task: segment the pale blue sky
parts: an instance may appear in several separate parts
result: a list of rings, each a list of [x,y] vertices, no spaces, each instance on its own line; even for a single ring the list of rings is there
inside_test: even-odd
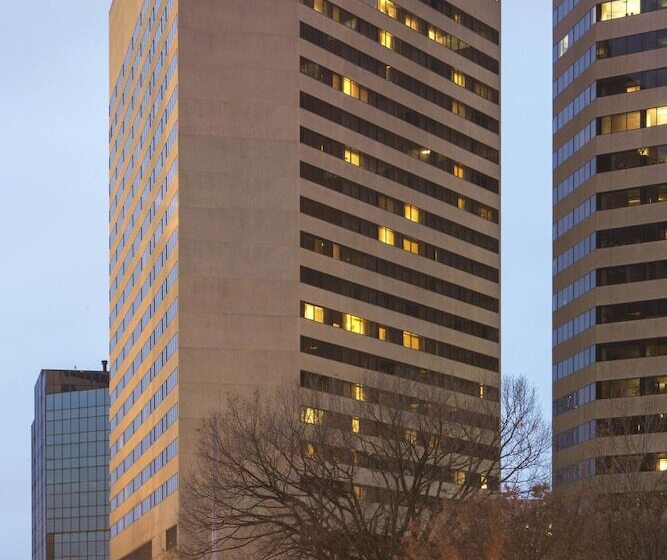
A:
[[[33,386],[40,368],[96,368],[107,353],[107,22],[108,0],[0,0],[0,439],[7,455],[0,463],[0,559],[30,559],[31,494],[30,485],[30,425],[33,413]],[[547,0],[505,0],[503,40],[503,372],[523,372],[538,384],[546,414],[550,406],[550,106],[551,1]]]

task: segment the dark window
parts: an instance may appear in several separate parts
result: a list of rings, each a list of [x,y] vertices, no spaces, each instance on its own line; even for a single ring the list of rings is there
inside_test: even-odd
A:
[[[598,362],[662,356],[667,355],[667,338],[655,338],[651,339],[645,339],[610,343],[600,344],[596,346],[596,358]]]
[[[663,202],[667,201],[667,184],[660,184],[650,185],[600,193],[597,196],[597,206],[599,210],[609,210]]]
[[[596,322],[600,324],[666,317],[667,315],[667,299],[660,299],[623,303],[596,307]]]
[[[168,551],[176,549],[177,545],[177,527],[176,525],[166,530],[166,550]]]
[[[667,222],[652,223],[598,231],[596,236],[597,242],[597,248],[604,248],[644,243],[667,240]]]
[[[667,46],[667,29],[660,29],[658,30],[632,35],[614,38],[602,41],[598,41],[596,49],[598,59],[604,59],[657,49]]]
[[[596,271],[596,284],[599,286],[604,286],[646,281],[667,278],[667,260],[649,262],[603,268]]]

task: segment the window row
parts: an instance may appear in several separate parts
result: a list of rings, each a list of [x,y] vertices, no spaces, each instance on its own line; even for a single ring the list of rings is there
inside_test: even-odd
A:
[[[498,223],[498,210],[484,205],[475,200],[432,181],[422,178],[358,150],[305,128],[301,128],[301,143],[356,166],[369,172],[440,201],[464,211]],[[480,233],[473,236],[472,232],[467,239],[478,245],[493,252],[498,252],[498,241]],[[315,172],[309,172],[309,176],[304,178],[314,177],[318,179],[314,181],[320,184],[323,182]],[[328,181],[325,187],[332,182]]]
[[[582,276],[573,282],[564,287],[552,296],[552,310],[555,311],[568,304],[572,301],[596,287],[596,271],[592,271]]]
[[[402,346],[409,349],[423,352],[448,359],[452,352],[452,348],[457,349],[451,345],[413,332],[379,323],[366,318],[305,302],[301,302],[301,316],[308,320],[336,328],[340,328],[348,332],[376,339],[380,341]]]
[[[573,446],[590,440],[596,437],[596,420],[591,420],[567,430],[554,434],[553,441],[553,451],[558,452]]]
[[[579,4],[580,0],[563,0],[553,11],[552,24],[554,28],[561,21]]]
[[[404,267],[388,260],[381,259],[376,256],[320,238],[308,233],[301,232],[301,247],[320,254],[375,273],[436,293],[497,313],[499,308],[498,299],[447,281],[440,277],[431,276],[417,271],[413,268]]]
[[[596,346],[590,346],[556,363],[552,367],[552,380],[554,383],[569,376],[586,367],[596,362]]]
[[[452,325],[453,317],[449,314],[437,309],[417,304],[412,301],[401,298],[376,290],[307,268],[301,267],[301,282],[308,285],[315,287],[353,299],[377,306],[421,320],[456,330],[456,326]],[[441,357],[493,371],[498,371],[498,359],[488,355],[454,346],[443,344]],[[498,330],[477,323],[479,329],[484,328],[490,334]]]
[[[160,437],[170,427],[175,423],[178,417],[178,403],[175,403],[169,410],[148,432],[140,442],[136,445],[110,474],[110,483],[113,484],[134,464],[138,461],[141,457]]]
[[[342,363],[368,371],[373,371],[420,383],[479,398],[480,392],[480,383],[449,374],[419,367],[406,363],[392,360],[379,356],[344,347],[330,343],[302,336],[300,340],[301,352],[318,357]]]
[[[390,17],[442,46],[486,69],[496,74],[499,74],[499,62],[487,54],[473,47],[459,38],[443,30],[397,4],[391,0],[377,0],[377,9]]]
[[[667,47],[667,29],[660,29],[643,33],[612,38],[610,39],[598,42],[596,47],[597,59],[606,59],[659,49]]]
[[[565,54],[596,22],[596,13],[595,8],[592,8],[577,22],[571,27],[568,31],[553,47],[553,62],[555,62]]]
[[[369,188],[328,171],[301,161],[300,166],[300,177],[318,185],[373,206],[402,217],[410,221],[481,247],[495,253],[498,253],[498,240],[426,210],[413,204],[398,199]],[[457,205],[451,203],[461,210],[480,211],[490,221],[497,219],[498,211],[482,205],[471,199],[459,197]],[[489,279],[498,277],[490,266],[488,271],[482,272],[472,272]],[[360,155],[360,159],[365,156]]]
[[[329,0],[317,0],[320,13],[371,40],[395,52],[413,63],[421,66],[463,88],[495,104],[499,102],[499,91],[452,66],[405,41],[336,5]],[[301,3],[314,9],[315,0],[301,0]]]
[[[609,474],[625,474],[635,472],[662,472],[667,471],[667,453],[650,453],[638,455],[621,455],[591,458],[554,471],[554,485],[558,486],[579,481],[598,475]]]
[[[405,315],[473,336],[494,342],[498,342],[498,329],[484,324],[457,316],[439,309],[433,308],[362,285],[311,270],[307,268],[302,268],[302,282],[352,299],[387,309],[391,311]],[[354,325],[349,330],[344,323],[330,319],[350,331]],[[386,340],[388,330],[385,329],[377,335],[384,335]],[[321,316],[318,322],[324,322],[325,317]],[[357,327],[362,330],[362,325]]]
[[[561,344],[596,325],[596,309],[590,309],[553,329],[552,334],[552,347],[556,347],[557,345]]]
[[[651,223],[604,230],[597,232],[597,248],[605,248],[652,242],[667,240],[667,222],[659,222],[655,223]]]
[[[104,389],[90,389],[92,390],[75,391],[71,391],[52,393],[46,395],[46,405],[47,413],[59,410],[68,410],[85,407],[92,407],[109,406],[108,392]]]
[[[561,397],[553,400],[552,407],[552,412],[554,417],[558,416],[570,411],[578,408],[595,401],[597,396],[596,383],[592,383],[584,386],[575,391]]]
[[[359,117],[305,93],[301,92],[301,108],[377,142],[411,157],[433,166],[455,177],[472,183],[495,194],[499,193],[499,180],[478,171],[435,151]],[[358,155],[350,154],[349,163],[359,166]]]
[[[301,72],[347,95],[365,103],[433,135],[494,163],[499,163],[499,151],[492,147],[442,123],[431,118],[384,95],[366,87],[347,77],[334,72],[316,63],[302,57],[300,66]]]
[[[552,239],[555,240],[566,233],[592,215],[596,212],[596,196],[591,196],[574,209],[569,212],[552,225]]]
[[[496,134],[500,133],[498,120],[477,109],[463,103],[442,91],[416,79],[412,76],[396,69],[382,61],[354,48],[347,44],[321,31],[301,22],[300,27],[300,34],[301,38],[359,67],[364,69],[401,88],[462,118],[478,125]]]
[[[667,7],[667,0],[612,0],[603,2],[597,5],[597,16],[599,21],[604,21],[636,15],[661,9]]]
[[[579,94],[553,117],[552,127],[554,135],[556,133],[596,99],[596,83],[592,83]]]
[[[552,270],[553,276],[556,276],[589,254],[596,249],[596,232],[594,232],[567,249],[563,252],[555,257],[552,262]]]
[[[571,157],[579,150],[588,143],[596,136],[597,130],[597,125],[596,120],[592,120],[567,141],[563,145],[553,152],[552,163],[553,170],[555,169],[566,161]]]
[[[123,446],[140,427],[148,420],[150,416],[171,392],[176,386],[178,382],[178,371],[176,368],[156,391],[128,426],[110,446],[110,457],[112,458],[121,450]]]
[[[667,317],[667,299],[658,299],[656,300],[649,300],[607,305],[597,307],[597,320],[598,324],[602,324]]]
[[[495,44],[498,45],[500,40],[498,31],[489,25],[467,13],[463,11],[458,7],[445,0],[418,0],[430,7],[457,23]]]
[[[605,172],[629,169],[645,166],[667,163],[667,144],[645,147],[600,155],[596,157],[596,164],[598,172]]]
[[[652,338],[650,339],[644,339],[610,343],[601,344],[597,346],[597,361],[611,361],[633,359],[663,356],[667,355],[667,338]]]
[[[340,379],[302,370],[300,374],[300,386],[315,391],[363,402],[376,403],[390,403],[403,406],[407,410],[419,414],[429,414],[435,403],[407,395],[381,389],[368,385],[353,383]],[[489,429],[497,429],[498,416],[479,413],[471,410],[446,405],[446,410],[458,421],[473,426]],[[498,388],[480,383],[479,398],[491,400],[497,403],[499,396]],[[435,404],[437,410],[443,407],[439,404]]]
[[[652,108],[645,109],[621,113],[598,118],[598,130],[601,135],[653,127],[667,124],[667,106],[661,106]]]
[[[175,457],[178,452],[178,439],[174,439],[169,445],[154,457],[150,463],[131,481],[115,495],[110,499],[110,512],[114,511],[135,493],[150,479]]]
[[[654,88],[667,86],[667,67],[661,67],[663,68],[651,69],[638,72],[625,74],[597,80],[597,96],[602,97],[635,92]]]
[[[498,269],[489,266],[431,244],[422,241],[406,235],[389,227],[376,224],[352,214],[348,214],[302,196],[300,208],[302,213],[326,222],[378,241],[382,243],[428,259],[498,283]]]
[[[175,474],[168,480],[161,485],[133,509],[111,526],[111,538],[115,537],[135,522],[149,511],[161,503],[165,499],[174,493],[178,488],[178,474]]]
[[[555,205],[584,184],[597,173],[597,162],[596,158],[592,158],[565,178],[557,185],[553,188],[553,204]]]
[[[663,183],[629,188],[620,190],[601,193],[597,195],[598,206],[600,210],[607,210],[659,203],[667,201],[667,183]]]
[[[555,98],[562,93],[582,74],[596,61],[596,45],[594,44],[589,48],[575,61],[567,68],[553,81],[552,88],[552,97]]]

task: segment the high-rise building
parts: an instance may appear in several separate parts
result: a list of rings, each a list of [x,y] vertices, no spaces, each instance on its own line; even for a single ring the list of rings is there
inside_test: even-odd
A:
[[[553,357],[554,481],[557,487],[584,479],[615,483],[619,478],[610,475],[633,472],[648,485],[659,476],[655,472],[667,470],[667,178],[667,0],[559,0],[554,2],[553,161]]]
[[[108,385],[109,377],[107,371],[57,370],[42,370],[35,386],[34,421],[32,427],[32,560],[78,560],[82,559],[109,560],[109,479],[108,475],[109,447],[109,404]]]
[[[114,0],[110,13],[110,230],[111,558],[137,560],[156,557],[177,543],[178,482],[196,447],[195,431],[203,415],[222,406],[228,393],[257,387],[308,386],[331,378],[358,385],[366,375],[396,375],[456,392],[462,399],[499,398],[500,2],[486,0]]]

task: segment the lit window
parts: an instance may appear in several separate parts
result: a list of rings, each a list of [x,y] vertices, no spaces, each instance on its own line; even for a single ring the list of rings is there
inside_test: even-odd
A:
[[[326,12],[325,11],[325,0],[314,0],[314,7],[315,11],[322,13]]]
[[[465,75],[460,72],[456,70],[452,69],[452,75],[451,80],[457,85],[461,87],[465,87],[466,85],[466,79]]]
[[[629,93],[633,92],[640,91],[641,87],[639,84],[634,84],[626,87],[626,92]]]
[[[392,34],[387,31],[383,30],[379,30],[379,43],[385,47],[394,50],[394,38]]]
[[[419,31],[419,22],[417,18],[409,14],[408,13],[405,17],[405,25],[416,31]]]
[[[346,147],[344,157],[345,161],[351,164],[356,166],[360,166],[360,155],[358,151]]]
[[[414,254],[419,254],[419,242],[404,237],[403,240],[403,249]]]
[[[321,307],[306,303],[304,306],[304,318],[313,321],[320,323],[324,323],[324,317],[323,308]]]
[[[404,204],[404,217],[409,220],[414,222],[419,223],[420,219],[420,213],[419,209],[415,206],[408,204]]]
[[[324,411],[310,407],[306,407],[302,409],[302,421],[307,424],[322,424],[324,416]]]
[[[464,177],[464,169],[461,165],[457,164],[454,164],[453,169],[453,175],[459,178],[463,179]],[[461,204],[461,198],[459,198],[459,204]]]
[[[405,440],[410,443],[412,444],[416,444],[417,442],[417,433],[415,430],[407,429],[405,431]]]
[[[657,462],[657,470],[661,472],[667,472],[667,457],[663,458],[659,458]]]
[[[352,80],[346,77],[343,77],[342,84],[342,91],[347,95],[359,99],[360,97],[360,89],[358,84]]]
[[[394,246],[395,242],[395,236],[393,230],[384,226],[380,226],[378,229],[378,240],[386,244]]]
[[[488,477],[485,475],[481,475],[481,479],[480,481],[481,483],[480,488],[483,490],[487,490],[488,488]]]
[[[378,327],[378,339],[384,341],[386,341],[387,337],[387,329],[384,327]]]
[[[485,397],[485,386],[484,384],[480,384],[479,389],[479,397],[482,399],[486,398]]]
[[[351,429],[353,433],[360,433],[360,422],[359,418],[353,417],[351,420]]]
[[[333,246],[333,250],[332,255],[333,259],[338,260],[340,260],[340,245],[336,243],[334,243]]]
[[[366,400],[365,396],[365,392],[363,386],[358,384],[354,384],[353,386],[352,384],[352,398],[358,401],[364,401]]]
[[[466,200],[462,197],[458,197],[457,205],[459,209],[464,210],[465,210],[466,206]]]
[[[420,349],[420,339],[419,335],[412,333],[408,331],[403,331],[403,346],[407,348],[418,350]]]
[[[377,8],[382,12],[395,19],[397,15],[397,11],[396,6],[391,0],[377,0]]]
[[[418,150],[418,157],[422,160],[427,162],[431,154],[431,150],[427,148],[423,148]]]
[[[348,314],[344,314],[344,326],[345,330],[359,334],[366,335],[366,320],[359,317]]]
[[[459,470],[454,472],[455,483],[460,485],[464,485],[466,481],[466,475],[465,471],[461,471]]]
[[[466,106],[457,101],[453,101],[452,104],[452,112],[457,115],[463,117],[467,116],[466,115]]]
[[[306,447],[306,453],[309,458],[313,458],[315,455],[315,449],[313,445],[314,444],[308,443]]]
[[[365,495],[365,490],[362,486],[356,485],[354,485],[353,488],[354,493],[358,500],[359,499],[364,499]]]

